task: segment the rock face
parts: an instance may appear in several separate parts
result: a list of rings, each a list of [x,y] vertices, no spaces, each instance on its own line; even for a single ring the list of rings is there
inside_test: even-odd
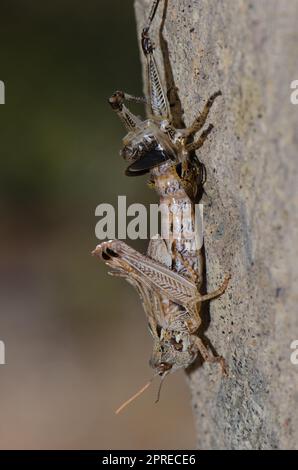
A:
[[[197,430],[197,446],[202,449],[292,449],[298,447],[298,366],[291,362],[291,343],[298,338],[298,163],[298,106],[291,103],[291,82],[298,79],[298,27],[298,0],[223,0],[162,0],[151,32],[157,47],[156,56],[174,103],[176,85],[181,103],[173,105],[176,123],[180,121],[182,108],[184,123],[189,124],[211,94],[220,88],[223,96],[216,100],[209,117],[215,128],[198,155],[206,166],[207,178],[203,199],[204,211],[207,291],[211,291],[219,285],[225,273],[231,271],[232,277],[227,293],[205,308],[205,313],[206,337],[217,352],[225,357],[229,366],[229,377],[224,379],[216,366],[205,364],[190,371],[187,377],[192,394],[192,403]],[[135,0],[135,7],[139,34],[149,10],[150,0]],[[162,54],[158,46],[161,38]],[[161,31],[163,9],[164,23]]]

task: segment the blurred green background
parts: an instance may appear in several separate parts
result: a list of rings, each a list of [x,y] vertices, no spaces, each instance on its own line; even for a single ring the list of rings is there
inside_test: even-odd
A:
[[[117,195],[127,195],[127,202],[157,202],[156,197],[146,186],[146,177],[131,179],[124,177],[124,165],[119,156],[119,149],[124,132],[119,121],[109,108],[107,99],[115,89],[121,89],[134,94],[142,94],[141,72],[132,1],[54,0],[50,2],[2,0],[0,8],[0,78],[6,85],[6,104],[0,106],[0,149],[1,155],[0,178],[1,239],[0,258],[0,340],[5,341],[7,365],[0,365],[0,445],[2,449],[25,448],[100,448],[190,448],[195,446],[189,396],[183,372],[171,376],[164,385],[160,403],[155,406],[156,384],[120,416],[115,416],[113,410],[148,380],[152,373],[148,364],[151,351],[151,343],[143,311],[137,295],[124,281],[108,277],[106,267],[90,256],[91,251],[99,241],[95,238],[95,207],[102,202],[117,204]],[[138,244],[145,250],[146,243]]]

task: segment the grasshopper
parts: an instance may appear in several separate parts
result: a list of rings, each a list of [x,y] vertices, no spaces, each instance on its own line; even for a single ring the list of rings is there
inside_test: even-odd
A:
[[[150,332],[153,338],[153,350],[150,363],[157,375],[164,379],[166,375],[180,368],[188,368],[199,354],[207,362],[219,362],[223,372],[226,372],[225,362],[222,356],[215,356],[205,345],[197,333],[201,323],[200,310],[202,302],[220,296],[227,287],[229,275],[217,290],[206,295],[201,294],[203,271],[202,243],[198,242],[194,208],[201,181],[201,168],[194,151],[200,149],[213,127],[211,123],[196,139],[196,134],[203,128],[214,100],[221,95],[220,91],[213,94],[206,103],[202,111],[196,118],[189,128],[179,129],[174,128],[167,95],[161,81],[154,55],[154,47],[149,34],[151,25],[160,0],[153,0],[147,23],[141,33],[141,46],[146,59],[147,75],[147,98],[139,98],[117,90],[109,99],[109,103],[123,123],[127,131],[120,154],[129,164],[125,173],[129,176],[137,176],[149,173],[150,186],[155,189],[160,199],[160,203],[167,206],[170,219],[170,229],[168,238],[155,237],[150,240],[146,256],[141,254],[122,241],[112,240],[99,244],[92,253],[97,256],[111,269],[110,274],[125,278],[139,293],[147,318]],[[148,115],[147,120],[142,120],[131,112],[125,104],[125,100],[146,103]],[[183,212],[186,207],[191,207],[188,218],[181,223],[177,218],[177,211]]]

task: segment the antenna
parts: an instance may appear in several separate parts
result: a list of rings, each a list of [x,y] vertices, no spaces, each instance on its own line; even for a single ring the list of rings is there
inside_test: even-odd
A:
[[[158,403],[160,398],[161,391],[164,380],[168,374],[170,372],[166,372],[162,377],[160,382],[157,394],[157,397],[155,403]]]
[[[153,0],[152,6],[149,14],[147,23],[145,27],[146,30],[148,31],[154,18],[157,8],[159,4],[160,0]]]
[[[142,388],[127,400],[115,411],[115,414],[118,414],[127,406],[133,401],[141,395],[151,384],[155,376],[153,376],[150,380],[150,381],[145,384]]]

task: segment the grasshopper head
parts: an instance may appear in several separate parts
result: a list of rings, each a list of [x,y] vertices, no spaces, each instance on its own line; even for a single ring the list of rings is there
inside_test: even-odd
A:
[[[123,139],[123,146],[120,155],[131,164],[129,166],[126,170],[126,176],[136,176],[144,174],[148,172],[153,168],[164,163],[168,160],[174,157],[173,151],[170,147],[169,143],[165,137],[165,134],[161,133],[157,126],[149,120],[144,122],[144,126],[137,130],[129,132]]]
[[[186,333],[179,333],[161,329],[161,333],[159,338],[155,338],[152,355],[150,360],[150,364],[161,377],[180,368],[187,368],[194,360],[196,355],[192,349],[189,335]]]

